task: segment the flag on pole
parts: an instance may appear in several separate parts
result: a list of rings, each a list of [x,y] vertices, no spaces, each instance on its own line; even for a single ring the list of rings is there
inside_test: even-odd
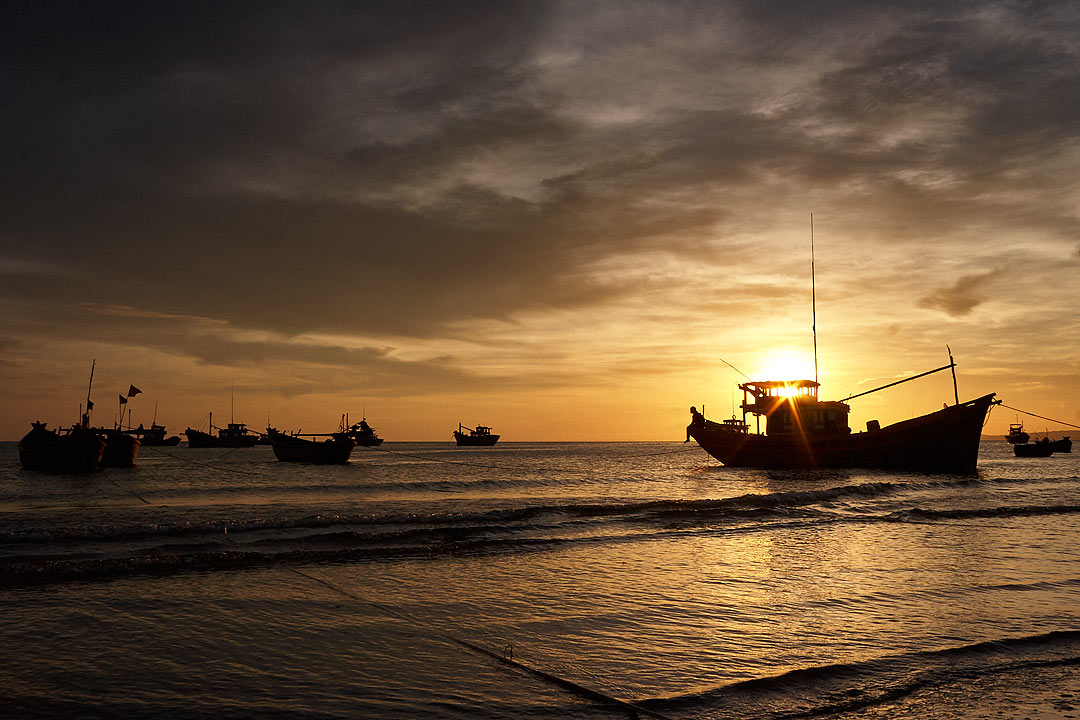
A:
[[[119,401],[121,405],[126,404],[128,401],[127,397],[123,395],[119,395]]]
[[[127,393],[127,397],[133,397],[138,394],[142,392],[141,390],[133,385],[130,385],[129,389]]]
[[[89,400],[87,402],[87,410],[92,410],[94,406],[93,402]]]

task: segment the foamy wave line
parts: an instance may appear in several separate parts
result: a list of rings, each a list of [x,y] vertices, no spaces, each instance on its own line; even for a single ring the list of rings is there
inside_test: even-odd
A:
[[[986,641],[948,648],[885,657],[862,662],[833,664],[794,670],[777,675],[736,682],[722,687],[675,697],[637,701],[639,705],[661,712],[667,712],[711,709],[720,711],[719,717],[740,717],[751,711],[754,716],[774,720],[827,716],[857,711],[895,701],[920,690],[961,682],[968,682],[974,677],[1021,672],[1030,669],[1068,665],[1080,666],[1080,631],[1055,631],[1044,634]]]

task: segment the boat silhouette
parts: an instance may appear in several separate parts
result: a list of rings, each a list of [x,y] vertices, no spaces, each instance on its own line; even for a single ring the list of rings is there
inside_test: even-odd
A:
[[[956,387],[955,362],[949,349],[950,364],[833,402],[818,399],[816,313],[816,288],[813,253],[813,219],[811,215],[811,269],[815,380],[752,381],[748,376],[738,387],[743,391],[742,418],[719,423],[708,420],[692,406],[690,423],[686,428],[687,442],[692,436],[705,451],[727,466],[773,469],[869,468],[967,474],[976,470],[982,428],[991,406],[997,403],[994,392],[960,404]],[[852,432],[849,423],[849,400],[948,369],[952,370],[955,404],[931,413],[883,427],[875,420],[869,421],[865,432]],[[755,416],[757,432],[751,432],[747,416]],[[762,417],[766,420],[764,432],[760,432]]]
[[[346,432],[328,433],[298,433],[286,434],[268,426],[267,433],[278,461],[320,464],[346,464],[357,442]],[[321,441],[314,438],[326,438]]]
[[[474,428],[467,427],[459,423],[459,429],[453,432],[453,436],[458,446],[491,446],[495,445],[501,436],[497,434],[491,434],[491,427],[479,425]]]
[[[225,428],[218,428],[212,424],[212,413],[210,413],[209,432],[205,432],[188,427],[184,432],[190,448],[229,448],[252,447],[259,441],[259,434],[248,429],[244,423],[229,422]],[[217,436],[211,433],[214,429],[218,430]]]

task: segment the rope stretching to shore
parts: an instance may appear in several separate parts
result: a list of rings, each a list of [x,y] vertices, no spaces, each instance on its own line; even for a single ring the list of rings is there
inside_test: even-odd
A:
[[[1073,424],[1060,420],[1047,417],[1016,408],[1002,403],[1001,407],[1016,411],[1016,412],[1063,425],[1074,428],[1080,429],[1080,425]]]

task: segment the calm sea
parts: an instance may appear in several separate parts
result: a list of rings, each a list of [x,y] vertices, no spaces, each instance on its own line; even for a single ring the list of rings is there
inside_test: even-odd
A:
[[[143,447],[137,468],[81,476],[51,476],[19,470],[15,443],[0,444],[0,713],[10,717],[303,718],[620,718],[630,714],[606,696],[669,718],[1080,717],[1080,454],[1017,460],[1003,441],[984,441],[978,476],[962,477],[855,471],[800,473],[725,469],[691,443],[503,443],[493,448],[459,449],[448,443],[387,443],[380,449],[358,448],[348,466],[318,467],[277,463],[269,447],[225,451]],[[558,678],[598,692],[592,696],[559,684]]]

